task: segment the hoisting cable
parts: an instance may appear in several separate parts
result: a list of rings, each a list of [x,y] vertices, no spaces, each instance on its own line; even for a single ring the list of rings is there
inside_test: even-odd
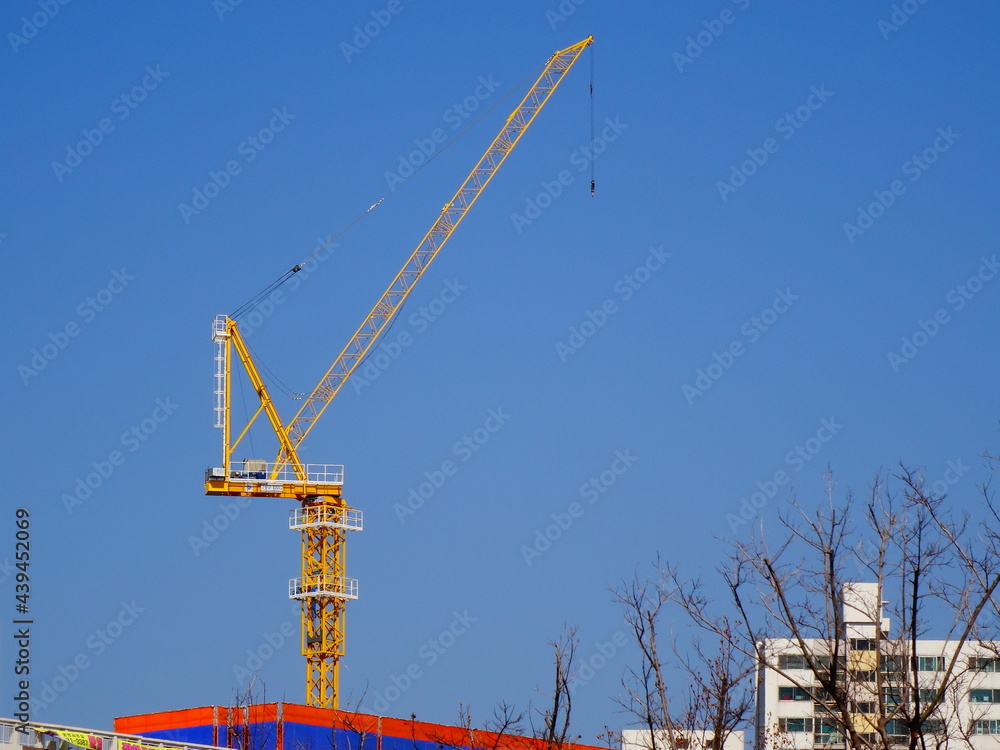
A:
[[[234,320],[237,320],[254,308],[266,297],[300,269],[303,264],[298,264],[274,281],[264,289],[244,304],[228,317]]]
[[[272,369],[267,366],[258,353],[251,348],[250,345],[245,343],[246,347],[253,357],[258,366],[277,388],[288,397],[293,400],[299,400],[307,394],[296,391],[281,380]]]
[[[590,185],[591,195],[594,198],[596,185],[595,174],[596,155],[595,144],[595,112],[594,89],[594,45],[590,44],[590,145],[591,167],[591,181]]]
[[[488,115],[533,77],[537,77],[545,66],[543,65],[525,77],[478,117],[414,170],[408,177],[402,179],[363,212],[334,235],[324,244],[317,247],[310,255],[287,271],[241,306],[229,317],[234,320],[238,320],[257,306],[269,295],[305,266],[310,260],[324,250],[406,183],[415,176]]]

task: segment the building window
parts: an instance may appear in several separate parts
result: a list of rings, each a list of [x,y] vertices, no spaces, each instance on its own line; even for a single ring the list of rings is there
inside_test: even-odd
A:
[[[919,701],[924,704],[932,702],[936,697],[939,690],[935,688],[919,688]]]
[[[974,722],[973,731],[974,734],[989,735],[996,735],[1000,734],[1000,720],[993,720],[986,719],[982,720],[978,720]]]
[[[995,658],[975,657],[970,657],[969,664],[971,670],[982,672],[1000,672],[1000,659]]]
[[[815,725],[814,744],[821,744],[840,743],[844,742],[844,736],[837,725],[831,722],[816,720]]]
[[[813,699],[807,690],[802,688],[789,686],[780,686],[778,700],[781,701],[808,701]]]
[[[944,671],[945,667],[945,660],[943,656],[922,656],[918,658],[918,670],[922,672],[935,672]]]
[[[903,721],[894,719],[886,722],[885,728],[888,736],[895,737],[906,737],[910,735]]]
[[[801,655],[780,655],[778,658],[778,663],[779,669],[785,670],[792,669],[807,669],[808,667],[805,656]]]
[[[879,661],[879,671],[883,673],[900,674],[904,671],[903,660],[902,658],[893,656],[882,656]]]
[[[939,719],[927,719],[923,724],[922,729],[925,734],[943,735],[945,732],[945,725],[943,720]]]
[[[876,644],[875,640],[869,639],[861,639],[855,638],[850,640],[850,648],[854,651],[876,651]]]
[[[800,733],[811,732],[813,728],[813,722],[812,718],[806,717],[801,718],[779,718],[779,731],[794,733]]]
[[[969,693],[970,702],[977,703],[996,703],[1000,702],[1000,690],[984,689],[972,689]]]
[[[893,707],[899,705],[902,701],[900,688],[886,687],[882,687],[882,698],[886,707]]]

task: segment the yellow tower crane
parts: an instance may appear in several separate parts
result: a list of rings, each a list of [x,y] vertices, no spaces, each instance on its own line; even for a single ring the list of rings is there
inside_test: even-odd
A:
[[[210,495],[298,499],[300,506],[291,513],[289,527],[302,533],[301,575],[289,581],[289,597],[301,601],[301,648],[307,662],[306,693],[307,705],[337,709],[339,689],[339,662],[345,651],[344,606],[347,600],[358,598],[358,580],[345,576],[345,532],[363,529],[363,513],[348,506],[342,496],[344,473],[342,465],[302,464],[297,449],[353,371],[359,366],[398,312],[415,285],[565,76],[593,40],[592,36],[551,56],[537,80],[507,119],[503,127],[350,340],[289,423],[284,425],[235,320],[223,314],[215,318],[212,337],[216,344],[215,401],[215,426],[223,430],[222,465],[206,471],[206,493]],[[234,440],[230,409],[232,356],[234,347],[261,403]],[[263,411],[279,442],[279,452],[274,462],[257,459],[233,460],[234,452]]]

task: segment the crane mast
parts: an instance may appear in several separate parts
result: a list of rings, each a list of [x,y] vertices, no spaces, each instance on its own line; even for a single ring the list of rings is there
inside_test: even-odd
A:
[[[338,356],[288,424],[284,424],[235,321],[224,315],[217,316],[212,331],[216,346],[215,399],[216,427],[223,429],[223,465],[207,470],[205,487],[208,495],[290,498],[301,504],[292,512],[288,527],[301,532],[301,575],[289,582],[289,597],[301,601],[301,650],[307,661],[306,700],[310,706],[337,708],[339,689],[339,662],[345,651],[344,608],[347,600],[358,598],[358,581],[346,576],[345,532],[363,529],[362,512],[350,507],[342,497],[344,473],[342,465],[302,463],[296,451],[348,378],[381,337],[417,283],[563,79],[594,38],[590,37],[552,55],[534,84],[506,120],[505,124]],[[246,371],[260,404],[236,438],[232,438],[230,386],[233,350]],[[234,452],[262,412],[278,437],[279,451],[274,463],[256,459],[233,460]]]

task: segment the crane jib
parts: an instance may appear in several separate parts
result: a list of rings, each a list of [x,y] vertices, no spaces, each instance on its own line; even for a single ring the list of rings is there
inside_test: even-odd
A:
[[[429,266],[544,105],[585,48],[592,43],[593,37],[589,37],[577,44],[554,54],[532,87],[507,119],[504,126],[448,204],[444,206],[431,228],[365,320],[289,424],[288,432],[295,447],[302,441],[350,375],[368,352],[423,273]]]

